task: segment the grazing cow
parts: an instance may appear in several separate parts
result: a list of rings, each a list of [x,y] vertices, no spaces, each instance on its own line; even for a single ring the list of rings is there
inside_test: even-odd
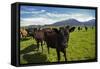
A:
[[[20,29],[20,35],[21,39],[22,37],[26,38],[28,34],[28,32],[24,29]]]
[[[78,31],[82,30],[80,29],[82,28],[78,27]]]
[[[60,53],[61,51],[64,55],[65,61],[67,61],[66,56],[66,47],[68,47],[69,35],[69,33],[74,31],[75,29],[75,27],[69,28],[69,26],[68,26],[64,28],[60,28],[60,30],[56,29],[52,29],[52,30],[45,31],[44,36],[45,34],[45,40],[47,44],[48,52],[49,54],[49,48],[52,47],[50,48],[55,48],[57,53],[58,61],[59,63],[60,59]]]
[[[92,28],[93,29],[94,29],[93,25]]]
[[[89,28],[85,26],[85,30],[87,31],[88,29]]]

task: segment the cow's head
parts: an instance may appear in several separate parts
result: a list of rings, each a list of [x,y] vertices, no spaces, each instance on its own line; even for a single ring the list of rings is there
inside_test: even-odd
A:
[[[75,27],[71,27],[71,28],[68,26],[64,27],[60,27],[60,28],[59,30],[61,34],[60,35],[62,39],[61,42],[64,44],[61,44],[65,46],[68,47],[67,44],[68,46],[69,37],[69,33],[74,31],[75,29]]]
[[[60,32],[64,35],[62,36],[68,37],[70,32],[73,32],[75,29],[75,27],[71,27],[70,29],[70,26],[65,26],[67,27],[60,27],[59,31],[60,29]]]

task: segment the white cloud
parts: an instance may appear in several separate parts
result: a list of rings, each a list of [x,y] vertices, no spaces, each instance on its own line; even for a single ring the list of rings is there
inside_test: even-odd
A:
[[[60,20],[68,19],[73,18],[79,21],[87,21],[92,19],[96,19],[94,17],[84,14],[79,13],[71,14],[64,13],[60,14],[49,13],[45,14],[49,16],[49,17],[58,18]]]
[[[51,19],[45,18],[24,18],[22,19],[21,20],[21,26],[36,25],[40,25],[51,24],[54,22],[57,22]]]
[[[45,10],[41,10],[39,11],[21,11],[21,14],[34,14],[43,13],[47,11]]]
[[[70,15],[68,14],[64,14],[52,13],[47,13],[45,14],[51,17],[61,17],[59,18],[64,17],[68,17]]]
[[[76,13],[78,14],[73,14],[72,13],[71,18],[73,18],[77,20],[82,22],[87,21],[92,19],[96,19],[94,17],[84,14]]]
[[[84,14],[77,13],[75,14],[64,14],[60,15],[62,14],[57,14],[56,16],[63,18],[64,18],[68,19],[73,18],[80,21],[87,21],[92,19],[96,19],[92,16],[91,16]],[[52,14],[52,16],[53,16],[53,15]],[[54,15],[54,16],[55,16],[56,15]]]
[[[26,10],[31,11],[36,11],[36,9],[32,8],[28,8],[27,6]],[[25,8],[24,7],[24,9],[25,9]]]
[[[46,10],[41,10],[41,12],[46,12]]]

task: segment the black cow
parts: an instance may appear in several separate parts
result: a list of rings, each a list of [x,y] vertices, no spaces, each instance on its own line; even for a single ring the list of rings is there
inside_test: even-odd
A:
[[[80,29],[82,28],[78,27],[78,31],[82,30]]]
[[[46,44],[47,44],[48,52],[49,54],[49,48],[52,47],[50,48],[55,48],[57,53],[58,61],[59,63],[60,59],[60,53],[61,51],[64,55],[65,61],[67,61],[66,54],[66,47],[68,47],[69,35],[71,31],[72,33],[75,29],[75,27],[69,28],[69,26],[68,26],[64,28],[60,28],[60,30],[59,30],[55,28],[51,30],[47,31],[44,32]]]
[[[89,28],[85,26],[85,30],[87,31],[88,29]]]
[[[93,25],[92,28],[93,29],[94,29]]]
[[[33,28],[27,28],[26,31],[28,32],[28,36],[31,36],[29,37],[33,36],[34,30]]]

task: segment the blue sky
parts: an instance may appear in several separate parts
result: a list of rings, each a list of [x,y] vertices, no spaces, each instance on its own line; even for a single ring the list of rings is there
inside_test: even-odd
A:
[[[87,21],[93,19],[95,19],[95,10],[91,9],[83,9],[69,8],[64,8],[52,7],[48,7],[34,6],[21,6],[20,8],[20,12],[21,20],[20,18],[21,22],[21,26],[36,25],[41,25],[50,24],[63,20],[65,20],[73,18],[77,20],[82,22]]]

